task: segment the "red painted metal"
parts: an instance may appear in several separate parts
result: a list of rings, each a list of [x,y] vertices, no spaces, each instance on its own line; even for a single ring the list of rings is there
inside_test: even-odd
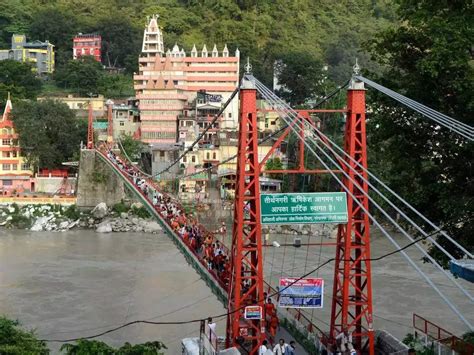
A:
[[[109,103],[107,106],[107,117],[108,121],[107,134],[107,142],[110,147],[112,147],[113,143],[113,119],[112,114],[113,104]]]
[[[227,343],[231,346],[242,346],[248,350],[250,354],[257,354],[259,347],[265,338],[265,328],[263,320],[245,320],[244,315],[244,307],[252,305],[264,306],[263,287],[263,260],[260,217],[260,186],[259,182],[260,168],[258,160],[258,131],[256,105],[256,90],[250,82],[244,81],[249,87],[242,87],[240,93],[240,112],[237,171],[232,242],[231,262],[232,266],[229,290],[229,296],[227,330]]]
[[[367,174],[352,161],[346,159],[354,170],[345,168],[346,172],[352,179],[343,179],[345,185],[355,198],[347,194],[349,223],[339,225],[336,252],[330,334],[333,341],[336,336],[345,329],[352,333],[355,349],[361,351],[367,341],[368,348],[364,351],[374,355],[374,339],[372,305],[372,291],[371,278],[369,217],[354,200],[357,199],[368,211],[369,204],[368,197],[360,191],[368,192],[368,186],[354,171],[356,171],[367,179]],[[355,87],[348,89],[348,109],[345,132],[345,151],[356,161],[367,169],[366,125],[365,118],[365,90],[354,83]]]
[[[93,120],[93,112],[92,103],[89,103],[88,114],[88,126],[87,145],[87,149],[93,149],[94,147],[94,139]]]

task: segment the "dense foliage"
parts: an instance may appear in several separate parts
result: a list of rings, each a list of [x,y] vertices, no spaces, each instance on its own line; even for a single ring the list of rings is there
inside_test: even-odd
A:
[[[0,46],[7,47],[13,32],[26,32],[30,39],[49,40],[56,45],[58,66],[72,57],[72,37],[79,32],[86,33],[96,32],[103,36],[103,65],[125,67],[129,73],[137,70],[137,58],[141,50],[141,42],[146,16],[156,13],[160,14],[160,23],[165,33],[165,46],[170,47],[177,43],[189,52],[195,42],[199,50],[205,42],[209,49],[215,42],[221,50],[226,42],[231,52],[239,47],[243,58],[250,56],[255,72],[269,83],[272,76],[274,61],[289,53],[305,53],[311,57],[329,64],[329,78],[336,81],[346,79],[357,55],[365,66],[369,58],[359,52],[361,43],[377,31],[395,20],[394,10],[390,0],[353,0],[346,2],[336,2],[332,0],[299,0],[295,1],[279,0],[163,0],[159,2],[151,0],[138,1],[126,0],[106,0],[98,2],[94,0],[71,1],[67,0],[54,0],[46,2],[42,0],[4,0],[0,16]]]
[[[20,147],[28,162],[35,166],[40,166],[46,168],[53,168],[59,166],[64,162],[73,158],[78,150],[81,142],[86,140],[87,122],[76,118],[74,112],[68,108],[66,104],[50,100],[43,101],[26,101],[18,102],[13,108],[11,115],[20,138],[19,141]]]
[[[38,340],[33,332],[24,330],[19,327],[19,322],[8,319],[4,317],[0,317],[0,354],[13,355],[21,355],[25,354],[40,355],[46,355],[50,353],[45,343]]]
[[[50,354],[50,350],[46,346],[45,342],[38,340],[34,332],[21,329],[18,321],[14,321],[4,317],[0,317],[0,354],[9,355],[22,355],[26,354],[33,355],[46,355]],[[79,340],[73,344],[67,343],[61,346],[61,353],[67,355],[164,355],[161,350],[168,349],[161,341],[152,341],[140,344],[134,344],[126,343],[119,348],[112,347],[101,341],[93,340]]]
[[[442,226],[458,240],[473,248],[474,218],[474,145],[444,128],[437,129],[435,124],[397,105],[392,101],[376,96],[372,102],[376,109],[369,122],[369,138],[372,166],[385,181],[427,216]],[[399,15],[403,22],[402,26],[384,31],[372,45],[371,49],[375,59],[384,66],[385,71],[375,80],[407,96],[472,126],[474,122],[474,97],[474,73],[472,43],[474,36],[474,8],[471,1],[399,0]],[[453,246],[442,239],[441,243],[457,256]],[[441,256],[433,250],[433,254]]]
[[[35,77],[30,64],[17,62],[12,60],[4,60],[0,62],[0,107],[3,107],[7,98],[9,92],[14,100],[27,99],[35,99],[41,89],[42,85],[41,80]]]

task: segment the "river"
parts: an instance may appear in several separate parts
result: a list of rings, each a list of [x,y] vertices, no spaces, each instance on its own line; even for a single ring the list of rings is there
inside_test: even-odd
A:
[[[32,232],[20,230],[0,230],[0,314],[19,320],[26,328],[35,329],[38,336],[43,339],[65,339],[93,335],[133,320],[173,321],[195,319],[225,312],[221,304],[184,258],[170,239],[163,234],[125,233],[100,234],[84,230],[59,233],[43,232]],[[127,341],[133,343],[155,340],[161,340],[169,347],[167,354],[180,354],[180,338],[199,335],[199,324],[173,325],[146,325],[140,324],[128,327],[98,338],[112,345],[120,345]],[[59,352],[60,343],[48,343],[54,354]],[[225,321],[218,322],[218,334],[224,335]]]

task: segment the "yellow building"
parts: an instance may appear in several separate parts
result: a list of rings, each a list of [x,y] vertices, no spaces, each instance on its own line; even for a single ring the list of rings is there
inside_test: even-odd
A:
[[[26,42],[26,35],[14,34],[12,37],[11,49],[0,50],[0,60],[12,59],[16,61],[33,63],[34,71],[39,75],[50,74],[54,72],[55,62],[54,45],[48,41],[42,42],[40,41]]]
[[[38,98],[39,101],[43,100],[52,99],[66,104],[71,110],[75,111],[77,117],[87,117],[88,115],[89,101],[92,105],[93,113],[95,118],[100,118],[105,117],[106,110],[107,110],[104,95],[99,95],[96,97],[78,97],[71,94],[61,97],[42,97]]]

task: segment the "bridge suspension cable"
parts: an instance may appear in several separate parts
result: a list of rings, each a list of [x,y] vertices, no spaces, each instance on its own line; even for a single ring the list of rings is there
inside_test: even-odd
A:
[[[155,174],[155,177],[160,175],[168,171],[172,167],[178,163],[184,156],[194,148],[204,136],[207,132],[223,113],[228,106],[232,101],[239,91],[239,88],[236,88],[224,105],[215,116],[212,120],[204,129],[199,135],[193,143],[175,160],[166,167]]]
[[[178,177],[180,179],[188,178],[213,169],[218,166],[229,162],[237,158],[237,154],[229,157],[223,160],[218,163],[207,168],[199,169],[198,171]],[[318,107],[325,103],[337,94],[342,90],[349,84],[350,80],[349,79],[315,104],[313,105],[313,109]],[[283,125],[281,128],[267,136],[259,140],[258,143],[261,144],[266,142],[272,138],[279,135],[279,134],[289,127],[287,125]],[[281,119],[278,116],[277,119]]]
[[[304,143],[313,154],[330,173],[343,188],[354,200],[359,206],[369,217],[373,222],[390,241],[397,247],[400,246],[381,225],[375,218],[356,198],[343,183],[341,179],[336,174],[330,170],[329,166],[325,162],[314,150],[305,139]],[[446,303],[471,330],[473,328],[471,324],[449,299],[418,266],[405,252],[401,253],[412,266],[440,296]],[[271,100],[273,99],[269,93],[274,94],[256,79],[252,77],[250,80],[255,82],[258,90],[264,97]],[[342,170],[342,173],[356,185],[361,192],[365,195],[365,192],[359,186],[356,181],[352,180],[346,172]],[[403,230],[389,215],[385,213],[386,217],[388,217],[394,225]],[[368,195],[366,196],[383,212],[384,212],[376,202]],[[291,126],[292,130],[301,138],[303,138],[298,130]],[[286,118],[286,113],[281,116],[289,126],[290,124]],[[296,116],[294,116],[295,121],[298,116],[295,111]],[[467,292],[468,297],[472,298]],[[336,166],[339,165],[333,161]],[[265,90],[269,90],[266,93]]]
[[[334,155],[339,162],[339,164],[317,144],[317,141],[312,137],[308,137],[311,142],[321,151],[331,163],[342,170],[343,174],[347,174],[340,165],[341,162],[350,169],[354,171],[356,175],[369,185],[372,189],[413,225],[421,234],[427,236],[428,234],[402,211],[395,205],[367,179],[356,171],[353,166],[344,159],[327,144],[324,140],[320,140],[326,148],[328,148]],[[460,285],[452,275],[444,270],[426,251],[426,250],[417,245],[417,248],[443,273],[473,302],[474,300],[473,296],[461,285]],[[406,237],[410,240],[413,240],[411,236],[397,223],[393,219],[372,197],[368,196],[369,200],[383,213],[386,218],[390,220],[395,227]],[[436,241],[436,240],[428,236],[428,239],[452,260],[456,259],[440,245]],[[299,117],[296,112],[291,113],[288,115],[295,119]],[[311,128],[315,129],[322,134],[318,129],[310,125],[309,124],[311,130]],[[359,188],[364,195],[366,193]],[[273,96],[270,100],[274,100]],[[267,95],[270,92],[266,91]]]
[[[317,133],[319,139],[332,153],[340,161],[353,170],[355,170],[351,165],[344,161],[341,156],[332,149],[331,146],[338,150],[340,152],[353,163],[360,168],[395,197],[424,221],[433,228],[439,230],[440,228],[420,212],[407,201],[388,186],[375,175],[350,156],[349,154],[315,126],[308,125],[310,130]],[[257,83],[271,100],[273,100],[273,104],[284,114],[301,119],[298,113],[256,79],[255,79]],[[472,259],[474,257],[471,252],[470,252],[445,232],[441,231],[441,235],[451,242],[467,256]],[[421,232],[424,233],[408,216],[377,190],[376,190],[383,199],[387,202],[412,224],[416,228]],[[446,251],[445,254],[451,259],[455,259],[453,256]],[[361,178],[375,188],[365,177],[361,176]],[[428,239],[437,246],[438,246],[437,242],[432,238]]]
[[[397,101],[439,124],[440,125],[445,127],[471,141],[474,141],[474,127],[452,118],[400,94],[375,82],[362,76],[356,76],[355,79],[363,82],[375,89]]]

